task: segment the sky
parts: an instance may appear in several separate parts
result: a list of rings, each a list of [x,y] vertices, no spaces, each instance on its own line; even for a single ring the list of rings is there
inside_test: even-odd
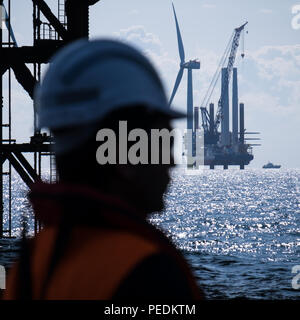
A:
[[[260,132],[261,145],[253,148],[254,159],[249,167],[259,168],[269,160],[286,168],[300,168],[300,29],[292,28],[292,19],[298,21],[296,15],[292,13],[292,7],[300,4],[299,0],[174,0],[178,20],[184,44],[186,60],[197,58],[201,63],[201,69],[193,71],[194,106],[200,105],[234,28],[248,21],[245,37],[245,58],[241,59],[241,51],[238,51],[235,65],[238,69],[239,85],[239,101],[245,103],[245,126],[247,131]],[[175,26],[171,0],[102,0],[90,8],[90,38],[111,37],[123,40],[142,50],[152,61],[160,74],[169,97],[179,68],[179,60]],[[13,80],[13,134],[18,142],[26,142],[32,133],[32,103],[27,95],[17,83]],[[32,2],[28,0],[12,0],[12,25],[19,45],[32,45]],[[173,103],[175,108],[186,110],[187,78],[185,73]],[[216,105],[220,95],[220,88],[218,84],[211,99]],[[47,2],[57,13],[57,0],[48,0]],[[183,127],[185,123],[181,122],[174,125]]]

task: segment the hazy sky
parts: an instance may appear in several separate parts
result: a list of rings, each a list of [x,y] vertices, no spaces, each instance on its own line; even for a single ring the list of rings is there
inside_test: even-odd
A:
[[[206,91],[234,28],[248,20],[247,32],[245,39],[245,57],[243,61],[238,51],[236,64],[239,76],[239,101],[245,103],[246,127],[247,131],[259,131],[262,145],[254,148],[254,159],[250,167],[260,167],[269,160],[287,167],[300,167],[300,38],[300,29],[294,30],[290,24],[293,16],[291,7],[300,4],[300,0],[238,0],[174,0],[185,49],[186,59],[197,58],[201,61],[201,70],[194,70],[194,105],[199,106]],[[90,33],[92,37],[117,37],[127,41],[142,49],[152,60],[160,72],[169,96],[173,87],[179,66],[176,32],[171,4],[170,0],[102,0],[90,9],[91,18]],[[13,83],[13,134],[20,141],[27,141],[32,129],[32,106],[30,100],[17,83]],[[19,45],[32,45],[32,0],[12,0],[12,23]],[[174,106],[186,110],[186,73],[174,101]],[[215,91],[213,102],[217,103],[220,93],[219,86]],[[48,0],[55,12],[57,11],[57,0]]]

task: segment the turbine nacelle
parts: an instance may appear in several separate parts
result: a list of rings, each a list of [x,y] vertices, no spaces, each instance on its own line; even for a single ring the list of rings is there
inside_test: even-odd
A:
[[[191,60],[187,62],[180,64],[181,69],[182,68],[191,69],[200,69],[200,61],[196,59],[195,60]]]

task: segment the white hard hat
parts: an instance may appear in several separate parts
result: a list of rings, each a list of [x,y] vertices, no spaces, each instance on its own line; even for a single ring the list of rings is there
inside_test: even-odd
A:
[[[107,40],[96,40],[92,41],[80,40],[65,47],[53,58],[41,85],[36,88],[35,95],[36,103],[39,119],[39,128],[46,127],[53,129],[82,125],[102,119],[110,112],[121,107],[133,105],[142,105],[150,109],[159,111],[173,118],[182,117],[183,114],[170,109],[164,89],[157,73],[148,59],[135,49],[119,41]]]
[[[41,84],[35,89],[35,98],[38,116],[38,128],[46,127],[51,130],[68,128],[73,129],[62,138],[60,145],[55,146],[57,152],[66,151],[89,134],[75,128],[88,127],[102,119],[112,111],[124,107],[141,105],[149,109],[158,111],[172,118],[177,118],[185,116],[184,114],[170,109],[165,92],[158,74],[148,59],[135,49],[121,42],[112,40],[79,40],[62,49],[52,60]],[[55,143],[58,144],[59,136]]]

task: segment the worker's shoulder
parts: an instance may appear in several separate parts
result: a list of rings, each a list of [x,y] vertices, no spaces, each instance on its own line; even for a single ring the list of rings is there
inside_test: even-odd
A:
[[[98,251],[107,252],[111,256],[115,254],[121,255],[125,254],[127,255],[142,254],[146,256],[150,254],[156,253],[161,250],[159,243],[150,238],[134,232],[125,230],[107,229],[92,230],[90,229],[82,229],[74,232],[74,237],[77,238],[76,233],[80,232],[80,237],[82,237],[82,240],[86,239],[86,243],[82,248],[86,247],[90,250],[94,248],[94,249]]]
[[[99,253],[99,249],[110,251],[111,254],[117,251],[122,251],[133,250],[137,252],[140,250],[155,252],[160,249],[159,241],[154,241],[152,237],[147,237],[140,233],[121,229],[98,228],[85,227],[81,226],[73,228],[71,235],[66,241],[69,241],[69,250],[71,247],[83,251],[87,249],[91,250],[96,249]],[[58,232],[58,228],[52,227],[45,228],[33,239],[35,248],[41,245],[45,247],[46,242],[51,248],[57,236]]]
[[[186,272],[182,269],[175,258],[163,252],[159,252],[150,255],[139,262],[123,280],[115,293],[114,298],[119,299],[125,299],[132,298],[136,299],[161,298],[180,298],[189,299],[193,298],[193,295]]]
[[[97,236],[98,240],[94,241],[96,246],[99,240],[102,248],[105,247],[107,256],[111,266],[118,269],[122,266],[122,272],[121,269],[119,286],[115,292],[114,298],[136,298],[140,299],[152,297],[161,298],[165,297],[182,298],[191,298],[193,294],[189,282],[189,274],[183,267],[174,251],[166,250],[165,245],[160,245],[159,241],[154,241],[145,236],[126,231],[118,232],[112,230],[108,230]]]
[[[75,279],[79,279],[84,292],[97,292],[89,295],[90,296],[105,298],[111,297],[122,282],[140,263],[157,254],[160,252],[160,247],[156,243],[141,235],[132,232],[112,229],[82,228],[78,228],[73,231],[69,246],[64,255],[63,261],[56,271],[55,280],[59,283],[64,285],[69,284],[68,288]],[[101,288],[98,286],[101,282]],[[67,275],[65,270],[68,270]]]

